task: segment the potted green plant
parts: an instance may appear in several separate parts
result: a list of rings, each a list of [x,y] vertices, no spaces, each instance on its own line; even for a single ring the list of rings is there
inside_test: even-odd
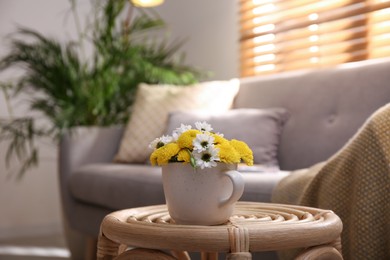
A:
[[[60,139],[63,133],[77,126],[107,126],[125,123],[131,114],[131,110],[138,84],[142,82],[153,84],[161,83],[187,85],[197,82],[204,74],[191,67],[184,65],[182,56],[176,56],[183,42],[170,42],[155,31],[165,29],[165,22],[155,13],[140,9],[134,12],[135,7],[128,0],[105,0],[90,2],[94,5],[84,29],[79,29],[78,37],[75,41],[61,42],[31,29],[21,28],[11,38],[10,52],[0,60],[0,73],[13,68],[22,69],[22,75],[14,79],[0,84],[7,101],[27,94],[29,98],[29,109],[43,115],[47,122],[39,124],[34,116],[29,116],[7,119],[0,119],[0,141],[7,140],[9,144],[6,156],[7,163],[14,157],[21,163],[16,175],[20,177],[30,168],[38,164],[39,152],[36,142],[38,138],[44,137],[56,141]],[[77,25],[80,25],[75,1],[70,0],[71,8]],[[86,48],[91,51],[88,56],[85,52]]]

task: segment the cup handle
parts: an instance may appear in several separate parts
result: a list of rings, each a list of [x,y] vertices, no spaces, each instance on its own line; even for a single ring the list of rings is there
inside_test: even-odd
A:
[[[220,200],[220,207],[221,207],[227,204],[231,204],[236,202],[239,200],[243,193],[244,189],[244,185],[245,183],[243,177],[242,177],[240,172],[234,170],[230,170],[224,172],[230,179],[233,185],[232,194],[228,198]]]

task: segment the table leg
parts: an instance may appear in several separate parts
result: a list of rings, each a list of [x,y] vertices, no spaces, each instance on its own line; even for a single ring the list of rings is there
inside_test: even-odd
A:
[[[100,233],[98,240],[97,249],[97,260],[110,260],[115,258],[118,254],[119,244],[112,241],[106,237],[105,238],[104,234]]]
[[[188,252],[184,251],[175,251],[171,250],[171,253],[175,258],[176,256],[177,260],[191,260],[190,256],[189,256]]]
[[[236,252],[234,253],[228,253],[226,257],[226,260],[252,260],[252,256],[250,252]]]
[[[201,252],[201,259],[204,260],[218,260],[218,253],[216,252]]]
[[[335,248],[331,246],[327,245],[323,245],[325,246],[317,246],[310,248],[307,249],[297,256],[296,260],[324,260],[328,259],[337,260],[343,260],[343,258],[339,251]]]
[[[251,260],[252,256],[250,252],[249,251],[249,232],[248,228],[244,227],[229,227],[228,229],[229,235],[229,239],[231,252],[227,254],[226,259],[229,260]]]
[[[139,248],[135,248],[124,252],[114,259],[117,260],[177,260],[177,258],[167,253],[160,250],[152,249]]]
[[[89,237],[87,240],[86,245],[85,260],[96,260],[97,250],[97,239],[92,237]]]

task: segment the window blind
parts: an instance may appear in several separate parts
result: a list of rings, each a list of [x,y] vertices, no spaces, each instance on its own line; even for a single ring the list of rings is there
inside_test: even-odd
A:
[[[241,76],[243,77],[316,67],[327,67],[349,62],[390,56],[390,0],[257,0],[240,0],[240,52]]]

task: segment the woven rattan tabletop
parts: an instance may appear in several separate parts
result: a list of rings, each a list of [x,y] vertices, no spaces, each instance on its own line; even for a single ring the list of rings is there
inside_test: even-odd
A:
[[[342,228],[342,223],[338,216],[331,211],[307,207],[267,203],[245,202],[237,202],[233,216],[224,224],[213,226],[183,225],[175,224],[170,218],[166,205],[160,205],[128,209],[114,212],[106,216],[102,222],[98,248],[98,259],[110,259],[109,256],[116,256],[120,244],[141,248],[158,249],[167,249],[175,251],[214,252],[229,252],[238,254],[242,253],[242,259],[250,259],[247,252],[278,250],[297,248],[317,247],[323,245],[331,245],[329,249],[339,257],[334,259],[342,259],[338,252],[341,248],[339,239]]]

